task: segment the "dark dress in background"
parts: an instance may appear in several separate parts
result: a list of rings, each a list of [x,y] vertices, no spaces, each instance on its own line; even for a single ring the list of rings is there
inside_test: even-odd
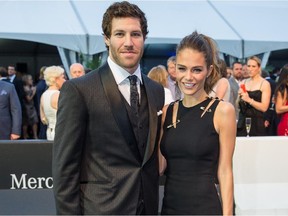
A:
[[[222,211],[221,200],[218,191],[218,182],[217,175],[219,155],[219,138],[218,134],[215,130],[213,121],[214,113],[219,101],[218,99],[214,103],[201,119],[202,110],[208,105],[211,100],[210,98],[197,105],[189,108],[184,107],[181,100],[179,104],[177,119],[181,120],[175,129],[174,127],[167,128],[172,122],[172,115],[173,105],[170,105],[167,111],[166,119],[163,127],[164,131],[161,143],[161,151],[167,162],[167,168],[165,172],[166,178],[162,210],[161,214],[186,215],[221,215]]]
[[[240,110],[238,122],[237,132],[237,136],[247,136],[247,134],[245,124],[245,118],[250,116],[251,120],[251,127],[249,135],[252,136],[267,136],[267,131],[264,125],[265,117],[264,119],[264,114],[263,112],[256,109],[255,108],[244,101],[240,99],[239,104]],[[254,101],[261,102],[262,92],[261,90],[255,90],[253,91],[247,91],[248,94],[250,98],[254,99]]]
[[[39,120],[38,119],[37,112],[35,108],[34,101],[33,99],[29,101],[26,97],[26,96],[30,96],[34,93],[33,92],[32,88],[27,86],[28,87],[24,88],[25,99],[23,101],[24,108],[25,112],[23,116],[23,122],[25,125],[29,125],[32,126],[33,124],[37,124]]]
[[[288,112],[286,112],[280,115],[280,121],[277,128],[277,135],[280,136],[288,136]],[[286,103],[286,106],[288,106],[288,100]]]
[[[47,88],[46,81],[42,79],[37,83],[36,90],[36,102],[35,104],[38,116],[39,120],[40,118],[40,102],[42,94],[43,94],[48,87]],[[47,125],[44,125],[40,119],[39,124],[39,129],[38,138],[41,139],[47,139],[46,130],[47,132]]]

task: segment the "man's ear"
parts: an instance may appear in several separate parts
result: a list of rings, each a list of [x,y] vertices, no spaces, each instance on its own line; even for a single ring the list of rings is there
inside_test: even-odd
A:
[[[104,37],[104,41],[107,47],[108,46],[109,48],[110,44],[110,38],[108,38],[105,34]]]

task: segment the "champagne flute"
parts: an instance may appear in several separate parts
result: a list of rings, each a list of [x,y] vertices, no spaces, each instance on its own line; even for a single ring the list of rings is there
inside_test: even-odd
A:
[[[247,137],[249,137],[249,135],[251,127],[251,118],[250,117],[246,117],[245,119],[245,123],[246,127]]]

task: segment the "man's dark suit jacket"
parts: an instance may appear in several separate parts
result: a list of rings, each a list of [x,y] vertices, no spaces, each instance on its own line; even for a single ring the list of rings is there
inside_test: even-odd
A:
[[[19,100],[22,108],[22,112],[24,108],[24,98],[25,96],[23,83],[22,79],[16,76],[13,81],[12,83],[14,84]]]
[[[142,75],[143,81],[146,91],[149,107],[149,131],[144,159],[140,157],[132,127],[128,115],[125,104],[107,62],[104,66],[82,77],[65,82],[61,90],[57,116],[56,134],[54,142],[53,157],[53,180],[57,214],[94,214],[98,215],[107,214],[136,214],[141,184],[143,188],[143,194],[145,210],[145,214],[158,214],[158,190],[159,184],[157,151],[161,119],[159,112],[162,108],[164,103],[164,88],[157,83]]]
[[[3,81],[0,80],[0,140],[9,140],[10,138],[11,133],[19,135],[21,135],[22,115],[21,106],[15,89],[14,85],[9,82]]]

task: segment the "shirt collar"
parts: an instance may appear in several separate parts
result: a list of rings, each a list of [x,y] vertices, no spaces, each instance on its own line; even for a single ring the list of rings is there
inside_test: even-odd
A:
[[[174,84],[174,86],[177,82],[170,77],[170,76],[169,74],[168,79],[169,82]]]
[[[10,81],[13,82],[13,81],[16,76],[16,74],[12,74],[14,75],[9,76]]]
[[[125,81],[126,80],[128,76],[130,76],[131,74],[121,67],[114,62],[113,63],[112,59],[108,56],[107,62],[111,69],[113,75],[117,84],[118,85]],[[140,65],[138,65],[138,67],[134,73],[132,75],[135,75],[137,76],[140,81],[141,85],[142,83],[142,78],[141,74]]]

